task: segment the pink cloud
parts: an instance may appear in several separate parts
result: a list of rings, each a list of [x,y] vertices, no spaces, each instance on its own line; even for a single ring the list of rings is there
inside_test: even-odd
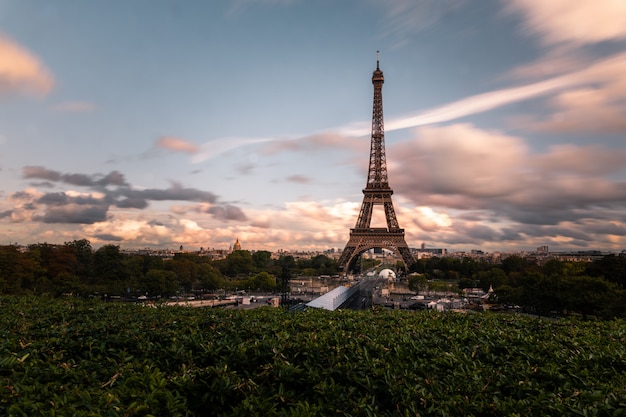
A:
[[[45,95],[51,90],[54,84],[53,77],[36,56],[8,38],[0,36],[0,93],[8,93],[12,92],[29,93],[40,95]]]
[[[180,152],[187,153],[192,155],[198,153],[200,149],[199,146],[193,143],[179,138],[167,136],[160,138],[156,143],[156,147],[169,150],[176,152]]]
[[[552,111],[552,115],[540,119],[527,117],[524,121],[525,127],[537,130],[556,132],[584,131],[589,132],[615,133],[626,132],[626,122],[623,116],[626,112],[626,53],[621,53],[596,63],[585,69],[563,77],[579,82],[572,83],[569,89],[557,92],[548,103]]]
[[[508,3],[508,10],[522,13],[526,18],[525,27],[528,32],[540,35],[544,43],[551,45],[562,43],[580,45],[618,39],[626,39],[626,2],[618,0],[513,0]]]
[[[76,113],[91,112],[97,109],[97,107],[94,103],[82,101],[70,101],[66,102],[56,103],[49,108],[55,112],[66,113]]]
[[[523,223],[548,224],[565,220],[568,215],[572,219],[597,216],[590,207],[607,207],[613,204],[623,204],[626,200],[626,191],[623,181],[615,180],[614,176],[623,172],[626,164],[626,151],[606,148],[600,145],[588,146],[563,145],[553,147],[542,153],[533,153],[521,139],[494,132],[483,131],[469,125],[453,125],[444,127],[424,127],[416,131],[417,137],[413,140],[390,147],[388,153],[394,162],[390,170],[390,177],[395,191],[416,204],[432,207],[444,207],[450,210],[483,210],[494,213],[496,218]]]
[[[308,136],[286,139],[277,139],[264,145],[261,151],[263,154],[270,155],[286,151],[291,151],[295,152],[304,151],[322,151],[331,148],[342,148],[354,150],[362,150],[362,141],[356,141],[352,138],[333,132],[325,132]]]
[[[559,172],[563,174],[571,173],[577,173],[583,175],[611,175],[623,169],[626,161],[626,149],[609,149],[599,145],[579,146],[568,144],[563,144],[550,147],[546,153],[537,156],[530,161],[531,166],[544,172],[550,171]]]
[[[307,184],[311,183],[312,179],[309,177],[301,175],[296,174],[288,177],[287,176],[287,181],[302,184]]]

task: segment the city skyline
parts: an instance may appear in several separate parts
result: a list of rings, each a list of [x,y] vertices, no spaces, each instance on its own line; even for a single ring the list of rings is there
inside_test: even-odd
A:
[[[388,172],[396,213],[410,247],[444,247],[450,250],[523,251],[547,245],[552,250],[624,250],[626,239],[626,2],[604,1],[485,0],[479,4],[464,0],[306,2],[302,0],[232,0],[175,3],[164,1],[60,2],[0,0],[0,222],[1,244],[58,243],[85,238],[95,246],[114,244],[129,248],[229,248],[237,238],[245,249],[322,251],[331,248],[342,249],[357,218],[367,177],[372,109],[372,78],[378,49],[384,74],[383,101]]]

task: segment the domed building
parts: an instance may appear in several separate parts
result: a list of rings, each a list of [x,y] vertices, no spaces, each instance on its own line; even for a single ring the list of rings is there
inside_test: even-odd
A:
[[[233,251],[237,251],[242,250],[241,245],[237,237],[236,241],[233,246]]]
[[[384,269],[380,271],[379,275],[380,277],[388,280],[392,280],[396,278],[396,275],[394,271],[390,269]]]

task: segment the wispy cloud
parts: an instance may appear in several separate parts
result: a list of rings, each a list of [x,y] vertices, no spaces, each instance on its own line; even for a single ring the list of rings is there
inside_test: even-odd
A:
[[[605,48],[593,50],[587,47],[602,42],[607,45],[626,39],[626,2],[609,0],[583,0],[572,2],[565,0],[542,1],[538,0],[513,0],[505,4],[505,11],[521,16],[525,32],[532,37],[536,37],[544,45],[545,55],[530,63],[515,69],[509,74],[515,77],[537,78],[561,73],[572,83],[567,89],[556,90],[547,103],[545,115],[520,117],[517,125],[536,130],[554,132],[576,132],[617,133],[626,132],[626,123],[622,115],[626,112],[626,53],[618,53],[601,60],[594,56]]]
[[[287,176],[287,181],[290,182],[301,184],[308,184],[312,181],[310,177],[305,176],[295,174],[297,175],[292,175],[288,177]]]
[[[45,95],[51,90],[54,84],[54,80],[52,75],[35,55],[5,36],[0,35],[0,93],[31,93],[39,95]]]
[[[588,146],[562,145],[554,146],[543,152],[532,152],[522,139],[496,132],[488,132],[464,123],[442,127],[428,126],[417,129],[415,139],[392,146],[388,151],[394,162],[390,171],[396,191],[416,204],[434,207],[444,207],[449,210],[484,210],[492,216],[491,222],[499,223],[495,218],[507,223],[551,225],[567,221],[577,222],[583,219],[608,219],[599,208],[607,209],[615,205],[626,206],[626,192],[624,181],[615,179],[623,175],[626,164],[626,149],[610,149],[600,145]]]
[[[62,182],[73,185],[90,187],[95,186],[104,187],[109,185],[122,186],[128,185],[123,174],[117,171],[113,171],[106,175],[100,174],[96,174],[62,173],[58,171],[48,169],[42,166],[27,166],[23,168],[23,177],[26,179],[41,179],[56,182]]]
[[[530,33],[539,35],[545,44],[550,45],[565,43],[574,46],[619,39],[626,39],[626,2],[618,0],[578,0],[574,1],[566,0],[511,0],[506,2],[506,10],[520,13],[525,17],[524,24],[525,30]]]
[[[56,103],[50,106],[50,109],[55,112],[62,113],[86,113],[95,111],[99,107],[94,103],[83,101],[68,101],[64,102]]]
[[[176,152],[180,152],[187,153],[191,155],[198,153],[200,150],[199,146],[189,141],[175,137],[167,136],[158,139],[155,145],[158,148],[164,149]]]
[[[459,12],[462,7],[467,3],[467,0],[388,0],[383,2],[370,0],[369,3],[383,11],[383,15],[382,36],[394,39],[397,47],[405,46],[415,34],[427,29],[436,24],[449,15]]]
[[[612,81],[621,82],[622,77],[626,79],[621,70],[626,66],[626,53],[618,53],[581,69],[534,83],[487,92],[468,97],[427,110],[389,119],[385,124],[385,131],[391,131],[447,122],[496,109],[507,105],[545,96],[581,86],[602,85],[613,86]],[[345,137],[359,137],[369,135],[371,127],[368,122],[356,122],[315,134],[288,138],[282,137],[248,138],[232,137],[215,139],[204,143],[192,157],[193,162],[198,163],[240,147],[264,143],[263,152],[269,154],[286,151],[297,151],[328,147],[351,147],[357,145],[347,141]],[[622,91],[611,88],[606,91]]]
[[[392,119],[384,126],[388,131],[450,121],[491,110],[510,104],[542,96],[578,86],[604,84],[623,77],[620,68],[624,68],[626,60],[626,53],[619,53],[595,63],[586,68],[545,80],[522,86],[503,89],[476,95],[420,113]]]
[[[281,138],[277,138],[233,137],[226,137],[224,138],[219,138],[206,142],[200,146],[199,150],[192,158],[192,162],[197,163],[210,159],[232,150],[245,146],[275,141]]]
[[[271,6],[287,6],[302,0],[230,0],[230,8],[228,12],[229,14],[234,15],[241,13],[245,11],[252,6],[256,5]]]
[[[388,154],[393,162],[390,171],[397,197],[395,201],[409,240],[416,239],[447,245],[486,245],[526,248],[547,244],[554,248],[572,247],[621,248],[626,241],[626,188],[623,179],[626,163],[626,149],[614,149],[601,145],[580,146],[569,144],[555,145],[544,151],[534,151],[520,138],[493,131],[485,131],[468,124],[455,124],[447,126],[424,126],[414,130],[414,139],[389,146]]]

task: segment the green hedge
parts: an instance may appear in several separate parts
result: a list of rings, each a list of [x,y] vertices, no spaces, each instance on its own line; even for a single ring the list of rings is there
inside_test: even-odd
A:
[[[266,307],[248,311],[173,307],[152,308],[118,303],[84,302],[75,299],[0,298],[0,415],[23,416],[327,416],[414,416],[418,415],[463,416],[626,415],[626,323],[622,321],[586,322],[541,319],[510,315],[387,311],[308,311],[296,314]]]

